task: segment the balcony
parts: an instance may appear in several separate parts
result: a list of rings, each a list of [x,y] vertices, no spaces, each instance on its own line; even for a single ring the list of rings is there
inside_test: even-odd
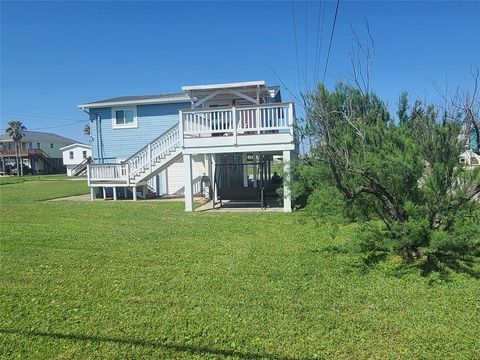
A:
[[[295,146],[294,131],[295,119],[293,103],[271,103],[249,106],[185,110],[180,112],[181,141],[185,153],[204,153],[250,151],[287,150],[293,150]]]

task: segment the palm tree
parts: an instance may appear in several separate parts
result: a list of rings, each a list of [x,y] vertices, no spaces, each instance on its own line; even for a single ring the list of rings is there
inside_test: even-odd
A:
[[[27,128],[19,121],[11,121],[8,123],[9,127],[4,131],[13,139],[14,143],[16,155],[17,175],[18,176],[20,176],[19,169],[19,143],[20,141],[23,137],[25,135],[24,132]],[[23,161],[20,168],[21,174],[22,177],[23,175]]]

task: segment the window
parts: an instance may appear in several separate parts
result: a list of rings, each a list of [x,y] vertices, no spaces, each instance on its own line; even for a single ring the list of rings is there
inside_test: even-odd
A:
[[[50,148],[53,149],[54,145],[53,143],[50,143]]]
[[[29,142],[28,147],[30,150],[33,149],[33,145],[32,142]]]
[[[37,149],[40,149],[40,144],[38,141],[37,143],[36,146],[37,144]]]
[[[128,108],[114,108],[112,111],[112,128],[133,128],[137,127],[137,116],[135,107],[130,107]]]
[[[85,151],[82,151],[82,155],[83,159],[87,158],[87,151],[83,150]]]
[[[74,152],[73,151],[69,151],[69,159],[72,160],[74,159]]]

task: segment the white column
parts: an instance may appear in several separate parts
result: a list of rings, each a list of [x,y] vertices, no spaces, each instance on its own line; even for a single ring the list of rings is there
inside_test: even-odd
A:
[[[117,188],[115,187],[113,187],[113,200],[116,201],[117,201]]]
[[[291,207],[291,203],[290,182],[291,178],[290,177],[290,167],[291,155],[291,151],[283,151],[284,174],[283,178],[284,184],[284,206],[283,211],[286,212],[290,212],[292,211]]]
[[[137,189],[135,185],[133,188],[132,186],[133,200],[133,201],[137,201]]]
[[[168,195],[169,193],[169,183],[168,166],[164,171],[164,180],[165,184],[164,187],[165,195]]]
[[[184,169],[185,183],[184,189],[185,201],[185,211],[189,212],[193,212],[193,187],[192,183],[193,179],[192,170],[192,160],[190,154],[183,154]]]
[[[127,188],[125,187],[123,188],[124,192],[123,190],[124,194],[124,199],[127,199]]]
[[[247,154],[243,153],[245,154],[242,154],[243,170],[243,185],[244,187],[248,187],[248,173],[247,158]]]
[[[106,188],[104,187],[102,187],[103,193],[103,198],[105,201],[106,197]]]
[[[218,202],[218,190],[215,185],[216,178],[215,180],[216,174],[216,154],[211,154],[212,170],[212,175],[211,180],[212,178],[212,186],[214,190],[213,198],[214,196],[214,202]]]
[[[96,192],[94,187],[91,187],[90,189],[91,201],[94,201],[95,197],[95,192]]]

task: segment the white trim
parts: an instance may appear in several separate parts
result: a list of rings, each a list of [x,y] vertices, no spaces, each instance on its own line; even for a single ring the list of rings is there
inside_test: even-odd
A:
[[[200,90],[224,89],[227,88],[237,88],[257,86],[265,86],[266,82],[262,80],[262,81],[237,82],[233,83],[227,83],[213,84],[203,85],[185,86],[180,87],[183,91]]]
[[[112,107],[111,111],[112,117],[112,129],[120,129],[137,128],[138,126],[137,110],[136,106],[132,106],[128,107],[122,106],[124,107]],[[133,123],[125,124],[117,124],[116,121],[116,111],[133,111]]]
[[[185,96],[169,97],[153,99],[136,100],[116,101],[96,103],[91,103],[79,104],[77,108],[84,109],[89,109],[106,107],[119,106],[137,105],[148,104],[176,103],[190,102],[192,100],[186,94]]]
[[[89,145],[84,144],[80,143],[73,143],[75,144],[68,145],[64,147],[58,149],[61,150],[66,150],[73,147],[82,147],[87,149],[91,149],[91,146]]]

